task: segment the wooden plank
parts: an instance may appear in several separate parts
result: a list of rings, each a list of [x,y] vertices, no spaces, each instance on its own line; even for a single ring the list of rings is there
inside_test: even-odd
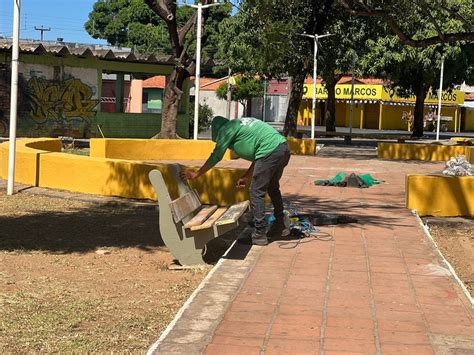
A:
[[[251,202],[247,200],[236,204],[229,207],[229,208],[225,214],[221,216],[221,217],[216,223],[216,225],[222,225],[236,222],[248,208],[250,203]]]
[[[220,207],[202,224],[197,226],[191,227],[191,231],[195,231],[204,229],[211,228],[216,221],[227,211],[227,207]]]
[[[188,222],[184,225],[184,228],[188,229],[195,226],[203,224],[206,219],[215,211],[217,210],[218,206],[216,205],[213,205],[209,206],[203,206],[203,208]]]
[[[200,207],[201,203],[198,195],[196,190],[191,190],[193,191],[189,192],[175,200],[170,203],[170,206],[174,221],[177,223]]]

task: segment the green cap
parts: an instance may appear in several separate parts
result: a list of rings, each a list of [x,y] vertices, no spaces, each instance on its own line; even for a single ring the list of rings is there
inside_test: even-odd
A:
[[[213,119],[211,127],[212,137],[212,141],[216,142],[218,134],[220,130],[225,124],[229,122],[229,120],[221,116],[217,116]]]

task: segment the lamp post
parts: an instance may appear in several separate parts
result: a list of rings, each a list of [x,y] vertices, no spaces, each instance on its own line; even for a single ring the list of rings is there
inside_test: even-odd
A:
[[[438,97],[439,95],[438,107],[437,126],[436,137],[436,141],[439,141],[440,125],[441,110],[442,94],[443,79],[444,71],[444,59],[445,61],[444,55],[441,59],[441,66],[440,85],[439,92]]]
[[[13,0],[13,40],[12,49],[11,72],[10,114],[9,133],[9,151],[8,170],[7,195],[13,195],[14,191],[15,160],[16,156],[16,139],[17,117],[18,80],[19,52],[20,13],[21,0]]]
[[[324,37],[332,36],[333,34],[316,35],[318,34],[311,35],[304,33],[299,35],[312,38],[314,42],[314,53],[313,64],[314,62],[313,71],[313,87],[312,104],[312,108],[311,131],[311,139],[314,139],[315,133],[315,126],[316,104],[316,100],[317,66],[317,62],[318,40]]]
[[[356,62],[358,58],[357,54],[354,50],[352,53],[352,69],[351,90],[351,94],[350,115],[350,119],[349,136],[346,141],[350,144],[352,143],[352,133],[353,125],[354,107],[353,109],[354,103],[354,94],[355,74],[355,68]]]
[[[183,5],[191,7],[196,8],[198,13],[197,18],[197,32],[196,61],[195,86],[195,96],[194,119],[194,132],[193,139],[196,140],[198,139],[198,129],[199,107],[200,80],[201,48],[202,26],[202,10],[214,6],[225,4],[225,1],[220,0],[214,0],[214,2],[209,4],[202,4],[200,0],[197,4],[187,4],[185,0]]]

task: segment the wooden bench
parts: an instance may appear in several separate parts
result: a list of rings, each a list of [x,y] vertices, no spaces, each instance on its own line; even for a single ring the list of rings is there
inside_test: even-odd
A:
[[[187,183],[183,182],[180,176],[181,165],[171,164],[170,169],[178,187],[179,195],[178,199],[172,200],[162,174],[159,170],[153,170],[149,173],[149,177],[158,197],[160,233],[163,241],[173,255],[181,265],[192,265],[204,263],[202,255],[206,245],[210,240],[238,227],[244,214],[249,209],[249,201],[244,201],[230,206],[202,205],[196,190],[191,190]]]

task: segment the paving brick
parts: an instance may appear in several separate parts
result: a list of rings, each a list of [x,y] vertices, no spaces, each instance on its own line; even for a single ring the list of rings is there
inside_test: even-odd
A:
[[[321,326],[323,318],[322,313],[318,313],[308,314],[278,314],[275,319],[274,324],[298,324],[308,326]]]
[[[240,336],[234,336],[216,335],[213,337],[211,342],[212,344],[229,345],[243,346],[258,347],[262,346],[264,342],[264,336],[258,337],[254,337],[247,335],[243,334]]]
[[[351,339],[333,338],[324,338],[324,350],[343,351],[354,352],[371,353],[375,353],[376,349],[375,342],[371,342],[366,340]]]
[[[275,323],[272,327],[270,335],[271,338],[299,339],[312,339],[314,340],[319,339],[320,333],[320,328],[317,324],[299,323]]]
[[[251,322],[264,323],[268,324],[271,321],[273,313],[271,312],[240,312],[228,311],[225,315],[224,319],[230,321]]]
[[[378,328],[381,330],[403,332],[426,332],[426,327],[423,322],[405,321],[396,321],[392,320],[378,319]]]
[[[362,328],[367,329],[372,331],[374,324],[373,320],[370,318],[363,319],[365,318],[343,317],[337,317],[329,316],[326,323],[328,327],[349,328]]]
[[[384,355],[386,354],[401,355],[399,354],[428,355],[434,355],[435,353],[430,345],[416,345],[382,344],[381,348]]]
[[[249,322],[233,321],[223,320],[217,328],[215,332],[216,336],[217,335],[240,336],[245,334],[256,337],[265,335],[269,324],[263,323],[253,322]]]
[[[221,344],[209,344],[204,353],[204,354],[209,355],[234,355],[251,354],[260,355],[260,347],[254,347],[237,345]]]
[[[397,344],[405,344],[403,345],[412,344],[429,344],[429,339],[426,333],[422,332],[405,332],[385,330],[379,330],[379,335],[381,344],[390,344],[388,343]]]
[[[319,354],[319,340],[288,339],[284,338],[276,338],[270,337],[267,345],[265,348],[265,354],[315,354],[313,355]]]
[[[353,339],[357,339],[371,341],[375,341],[375,336],[373,328],[368,328],[350,327],[352,328],[344,327],[331,327],[329,326],[324,329],[324,338],[334,338]]]
[[[238,301],[234,301],[231,305],[229,309],[229,311],[240,312],[254,312],[271,313],[275,309],[275,305],[267,303],[261,302],[256,302]]]

